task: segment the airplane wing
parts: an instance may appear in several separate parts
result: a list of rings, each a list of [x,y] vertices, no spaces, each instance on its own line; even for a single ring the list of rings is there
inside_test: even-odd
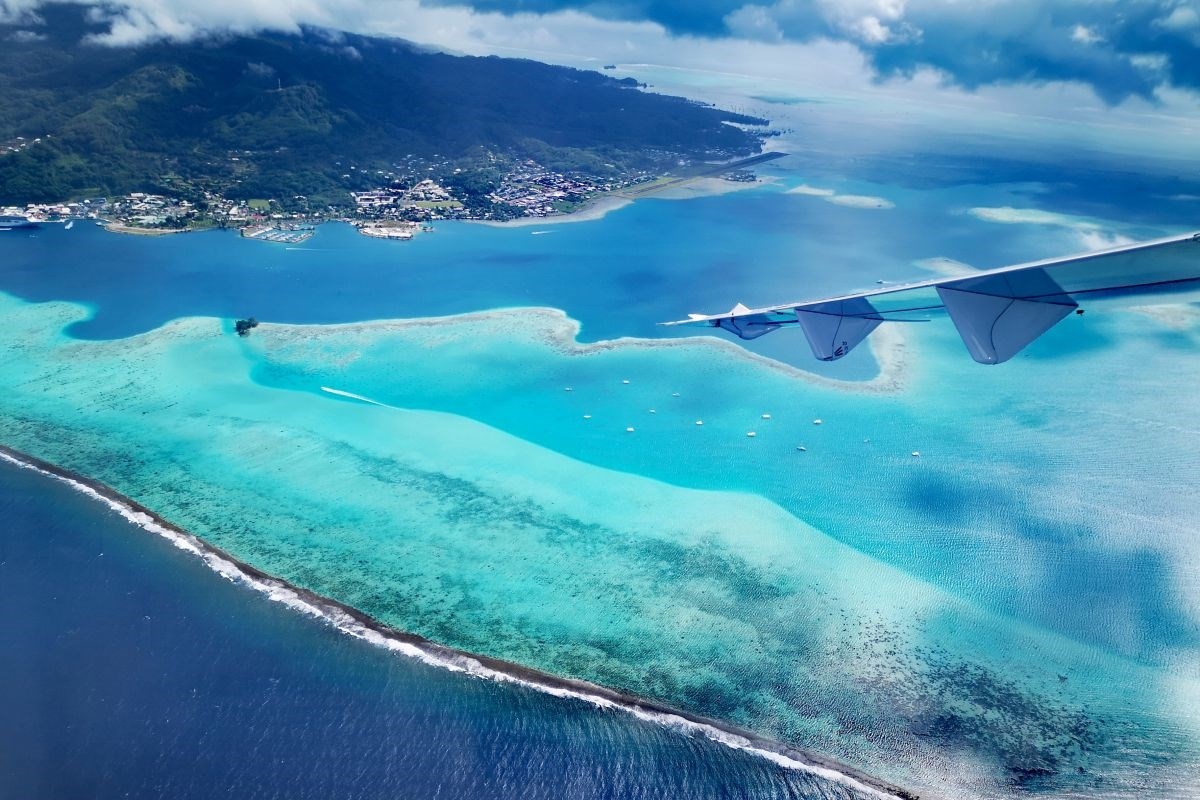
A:
[[[1200,232],[1125,245],[1094,252],[980,271],[971,274],[879,288],[828,298],[750,309],[740,303],[724,314],[696,315],[663,325],[704,325],[723,329],[748,341],[787,326],[799,326],[818,360],[833,361],[846,355],[882,323],[926,321],[930,312],[948,313],[972,356],[978,363],[995,364],[1009,360],[1056,323],[1078,309],[1081,301],[1200,291]]]

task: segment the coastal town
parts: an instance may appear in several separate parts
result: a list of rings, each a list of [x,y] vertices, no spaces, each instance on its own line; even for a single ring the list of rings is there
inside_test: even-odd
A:
[[[399,177],[370,189],[348,192],[349,204],[316,207],[303,196],[280,199],[231,199],[207,191],[192,199],[136,191],[120,197],[94,197],[64,202],[0,208],[0,227],[87,219],[116,232],[155,235],[216,228],[236,228],[247,239],[293,244],[311,237],[318,223],[335,220],[351,223],[364,235],[380,239],[405,240],[432,230],[431,223],[448,220],[502,221],[565,216],[604,196],[637,197],[701,177],[719,177],[739,184],[758,180],[746,167],[779,156],[771,153],[724,164],[681,165],[677,175],[661,175],[642,170],[614,177],[558,172],[529,159],[483,177],[457,167],[441,177]]]

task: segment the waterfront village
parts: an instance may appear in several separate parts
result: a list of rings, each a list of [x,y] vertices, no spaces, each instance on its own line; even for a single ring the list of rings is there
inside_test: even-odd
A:
[[[160,194],[134,192],[118,198],[96,197],[75,201],[0,208],[0,218],[23,218],[31,223],[90,220],[117,232],[151,234],[175,233],[211,228],[238,228],[245,238],[286,243],[298,243],[311,236],[317,223],[333,220],[350,222],[364,235],[380,238],[406,240],[421,232],[432,230],[429,223],[441,220],[504,220],[565,215],[608,193],[643,194],[659,183],[679,182],[644,170],[610,178],[555,172],[529,160],[516,163],[495,180],[483,184],[456,170],[442,178],[398,179],[372,189],[350,192],[348,205],[315,208],[301,195],[284,202],[273,199],[233,200],[205,191],[202,199],[189,200]],[[741,168],[762,156],[732,164],[691,167],[692,177],[720,173],[727,181],[754,181],[754,174]]]

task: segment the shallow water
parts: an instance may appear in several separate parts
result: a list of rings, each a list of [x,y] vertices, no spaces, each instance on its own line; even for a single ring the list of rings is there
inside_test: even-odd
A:
[[[320,391],[332,370],[371,370],[371,352],[421,353],[463,375],[475,364],[503,367],[478,353],[479,342],[498,342],[514,364],[557,363],[542,394],[597,399],[594,434],[604,447],[638,447],[648,454],[676,452],[674,437],[713,435],[709,455],[731,465],[773,459],[770,431],[748,451],[745,436],[715,423],[702,428],[665,405],[674,399],[656,376],[703,371],[727,384],[713,401],[728,410],[736,387],[786,381],[795,399],[836,393],[712,345],[570,349],[570,328],[560,315],[520,311],[419,326],[382,324],[330,329],[263,325],[244,341],[214,320],[180,320],[147,335],[109,342],[72,342],[61,334],[82,312],[64,304],[33,306],[9,300],[3,310],[11,342],[3,368],[16,389],[5,398],[4,441],[107,482],[250,563],[437,641],[644,694],[823,751],[904,784],[968,780],[968,791],[986,793],[994,769],[1007,784],[1067,783],[1102,789],[1163,784],[1153,767],[1190,759],[1188,712],[1171,703],[1172,676],[1117,652],[1078,644],[1025,621],[994,615],[837,542],[755,494],[690,490],[575,460],[459,414],[403,408],[382,390],[373,397],[396,407],[367,404]],[[604,409],[627,407],[622,391],[656,392],[665,410],[634,435],[606,422]],[[251,375],[285,365],[305,374],[306,390],[255,381]],[[384,358],[378,368],[394,384],[439,385],[403,364]],[[876,469],[909,477],[927,462],[892,452]],[[841,392],[850,405],[880,403],[894,416],[896,398]],[[373,390],[344,380],[335,387],[371,397]],[[583,419],[561,413],[551,424],[579,427]],[[501,397],[533,397],[539,392],[497,388]],[[836,416],[820,433],[837,438]],[[606,374],[607,393],[593,389]]]
[[[49,478],[0,461],[0,515],[6,521],[0,546],[0,600],[8,620],[0,629],[0,703],[6,711],[0,730],[0,796],[15,798],[208,798],[217,793],[259,798],[442,796],[538,797],[857,798],[852,790],[707,740],[571,700],[441,670],[352,639],[217,576],[199,561]]]
[[[689,311],[804,297],[926,273],[914,262],[938,256],[985,267],[1176,230],[1187,205],[1093,193],[1112,171],[1069,160],[981,168],[974,158],[955,161],[970,179],[938,182],[905,156],[886,160],[869,133],[856,142],[862,162],[797,155],[771,166],[772,185],[716,198],[639,202],[596,222],[551,226],[549,234],[451,224],[407,244],[371,241],[342,226],[326,226],[299,251],[212,233],[153,239],[108,235],[91,225],[0,239],[1,441],[102,480],[248,562],[435,640],[650,696],[827,753],[932,797],[1006,797],[1031,790],[1048,796],[1175,797],[1200,793],[1200,597],[1195,544],[1200,514],[1190,495],[1200,468],[1194,394],[1200,331],[1194,308],[1153,314],[1095,309],[1063,323],[1011,364],[990,370],[971,363],[946,321],[913,326],[816,377],[711,340],[657,341],[681,333],[651,324]],[[1038,206],[1044,199],[1068,214],[1042,224],[999,223],[970,209]],[[788,191],[801,185],[887,199],[893,209],[859,209]],[[786,362],[815,368],[798,337],[781,333],[753,346]],[[466,315],[418,324],[292,325],[448,314]],[[267,322],[243,340],[232,335],[230,317],[252,314]]]

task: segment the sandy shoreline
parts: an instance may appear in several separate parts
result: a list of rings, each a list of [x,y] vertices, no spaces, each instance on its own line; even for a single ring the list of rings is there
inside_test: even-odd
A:
[[[699,197],[718,196],[778,183],[778,179],[772,176],[758,178],[754,181],[732,181],[717,177],[706,176],[692,179],[657,191],[650,192],[640,196],[671,200],[685,200]]]
[[[109,232],[145,236],[161,236],[166,235],[192,232],[194,229],[190,228],[168,229],[158,229],[134,227],[122,225],[118,223],[109,222],[104,224],[104,229]]]
[[[774,178],[760,178],[752,182],[729,181],[722,178],[705,176],[695,178],[658,190],[651,190],[633,197],[623,194],[620,190],[604,194],[587,201],[578,209],[569,213],[543,217],[525,217],[505,221],[483,220],[465,220],[470,223],[499,228],[512,228],[533,227],[599,220],[612,212],[626,207],[641,199],[654,198],[669,200],[685,200],[699,197],[716,196],[754,188],[775,182]],[[191,232],[208,228],[155,229],[128,226],[108,221],[104,226],[105,230],[116,233],[147,236],[158,236]]]
[[[599,220],[609,213],[625,207],[633,203],[633,199],[612,195],[605,195],[586,203],[583,207],[571,213],[545,217],[526,217],[505,221],[483,220],[467,220],[469,222],[490,227],[505,228],[536,227],[567,223]]]
[[[202,558],[215,571],[228,578],[238,580],[279,602],[322,619],[346,633],[436,666],[493,680],[518,683],[560,697],[571,697],[603,707],[618,708],[647,721],[683,727],[733,748],[747,750],[787,768],[800,769],[881,797],[916,800],[917,795],[822,755],[761,736],[728,723],[683,711],[665,704],[581,680],[558,676],[503,660],[446,647],[418,635],[395,629],[356,609],[263,572],[172,523],[128,497],[98,481],[0,444],[0,459],[62,481],[104,503],[135,524]]]
[[[654,198],[668,200],[685,200],[699,197],[714,196],[755,188],[774,182],[773,178],[759,179],[753,182],[728,181],[722,178],[698,177],[658,190],[651,190],[632,198],[618,190],[593,199],[577,210],[566,214],[544,217],[527,217],[505,221],[474,220],[470,222],[491,227],[506,228],[534,227],[548,225],[592,221],[603,218],[609,213],[626,207],[641,199]]]

